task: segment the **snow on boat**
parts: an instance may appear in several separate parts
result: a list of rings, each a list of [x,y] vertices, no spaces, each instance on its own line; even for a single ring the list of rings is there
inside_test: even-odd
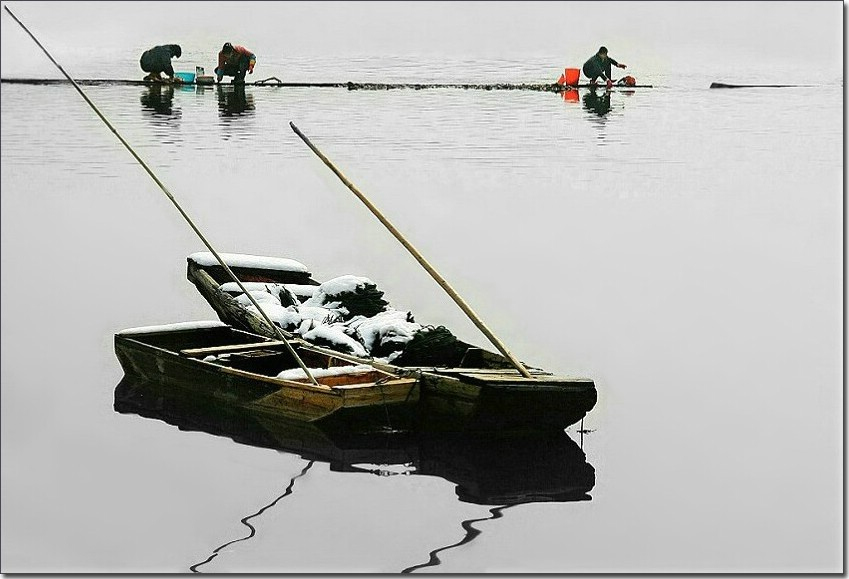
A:
[[[538,368],[528,368],[530,377],[524,376],[503,356],[458,340],[448,329],[417,324],[411,313],[395,310],[382,298],[383,294],[370,279],[344,275],[321,284],[313,279],[307,267],[297,261],[226,253],[222,258],[241,281],[251,283],[246,288],[274,324],[312,344],[371,363],[383,364],[416,372],[420,382],[420,397],[416,413],[416,427],[437,430],[474,430],[497,431],[522,430],[561,430],[580,421],[596,404],[597,394],[593,380],[581,377],[557,376]],[[223,321],[234,327],[272,338],[275,332],[210,254],[201,252],[188,256],[187,276]]]

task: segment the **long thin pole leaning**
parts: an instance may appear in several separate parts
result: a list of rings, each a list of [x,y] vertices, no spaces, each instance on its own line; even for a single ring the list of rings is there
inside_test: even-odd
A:
[[[50,60],[71,83],[85,101],[112,132],[142,167],[159,187],[223,268],[249,299],[272,329],[286,346],[314,386],[319,386],[317,381],[289,342],[281,329],[273,323],[255,299],[245,287],[198,228],[167,188],[152,170],[95,105],[76,82],[52,56],[33,34],[11,11],[8,7],[3,7],[32,39]]]
[[[425,259],[419,252],[391,223],[363,193],[300,131],[294,123],[290,121],[290,127],[306,144],[366,206],[392,234],[413,256],[431,276],[448,294],[478,328],[490,341],[517,369],[525,378],[533,378],[525,367],[492,332],[462,298],[432,266]]]

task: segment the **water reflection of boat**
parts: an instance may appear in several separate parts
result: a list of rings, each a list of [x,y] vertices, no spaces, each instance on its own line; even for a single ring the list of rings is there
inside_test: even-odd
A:
[[[595,472],[581,448],[564,432],[529,435],[498,436],[449,433],[441,434],[415,431],[388,433],[356,434],[346,431],[326,430],[312,424],[260,416],[210,398],[202,405],[195,397],[153,382],[126,376],[114,391],[114,408],[116,412],[160,420],[186,431],[198,431],[229,438],[242,444],[273,449],[298,455],[305,459],[329,464],[331,470],[339,472],[367,472],[382,476],[402,472],[406,474],[437,476],[455,484],[459,501],[484,505],[505,505],[535,502],[561,502],[590,500],[589,492],[595,484]]]

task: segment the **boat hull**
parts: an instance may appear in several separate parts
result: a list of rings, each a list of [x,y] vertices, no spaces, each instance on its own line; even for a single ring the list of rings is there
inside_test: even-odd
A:
[[[477,384],[444,373],[437,369],[421,373],[421,398],[418,418],[420,427],[435,430],[489,431],[494,432],[518,431],[537,432],[562,430],[581,421],[597,402],[597,393],[592,380],[577,379],[548,383],[543,379],[537,380],[517,379],[515,384],[501,384],[484,380]]]
[[[546,372],[531,368],[532,379],[523,378],[505,357],[458,340],[442,351],[435,348],[412,359],[403,354],[392,363],[421,375],[421,401],[415,417],[415,428],[434,431],[547,431],[562,430],[581,421],[597,402],[597,392],[592,379],[557,377]],[[187,266],[187,277],[216,312],[221,320],[238,328],[270,337],[273,331],[262,319],[219,288],[219,283],[208,266],[202,266],[189,259]],[[279,280],[280,272],[252,272],[257,279]]]
[[[115,338],[115,353],[126,375],[165,385],[192,393],[202,405],[204,399],[220,401],[259,415],[267,415],[301,422],[318,423],[329,429],[356,432],[368,432],[390,428],[410,428],[414,421],[419,395],[418,379],[414,378],[392,378],[373,388],[354,388],[342,390],[314,387],[310,384],[276,380],[270,377],[260,376],[235,368],[226,368],[145,343],[129,335],[117,334]]]

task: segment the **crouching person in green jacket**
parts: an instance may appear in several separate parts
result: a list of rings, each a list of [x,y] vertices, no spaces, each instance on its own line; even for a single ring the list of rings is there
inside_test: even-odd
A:
[[[180,58],[181,54],[181,46],[174,44],[153,47],[143,53],[140,59],[140,66],[143,71],[149,73],[144,79],[146,81],[160,81],[173,82],[175,77],[173,68],[171,62],[172,57]],[[167,78],[163,79],[160,74],[164,72]]]
[[[611,75],[612,65],[622,69],[626,68],[626,64],[621,64],[612,58],[608,56],[608,49],[603,46],[599,48],[598,52],[584,63],[583,68],[584,75],[590,79],[590,84],[596,84],[596,79],[600,77],[605,80],[608,88],[612,87],[613,83],[611,79]]]

